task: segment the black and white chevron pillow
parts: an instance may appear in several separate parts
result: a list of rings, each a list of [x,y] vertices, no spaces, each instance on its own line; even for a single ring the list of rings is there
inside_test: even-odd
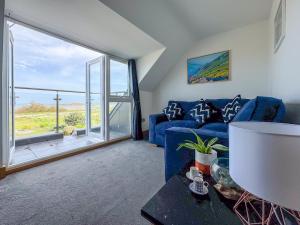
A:
[[[204,124],[207,120],[208,119],[211,117],[212,111],[211,109],[205,101],[206,100],[201,99],[199,103],[192,109],[189,112],[189,113],[197,122],[200,125]]]
[[[241,96],[239,95],[237,95],[232,101],[225,105],[225,106],[222,110],[222,114],[224,123],[228,123],[232,121],[233,117],[234,118],[241,108],[242,107],[241,102]]]
[[[169,121],[177,119],[181,117],[182,115],[182,109],[178,103],[169,103],[169,104],[165,109],[164,107],[163,112],[167,117]]]

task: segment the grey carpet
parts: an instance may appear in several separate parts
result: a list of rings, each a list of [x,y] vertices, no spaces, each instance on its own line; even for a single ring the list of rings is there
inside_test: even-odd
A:
[[[163,149],[155,147],[144,141],[137,142],[127,141],[68,158],[11,175],[0,181],[0,225],[66,225],[70,224],[99,225],[149,225],[147,221],[140,216],[140,209],[162,186],[164,182],[163,157]]]

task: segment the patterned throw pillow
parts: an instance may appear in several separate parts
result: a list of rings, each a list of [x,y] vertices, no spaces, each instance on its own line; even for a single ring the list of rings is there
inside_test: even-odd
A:
[[[167,117],[169,121],[177,119],[181,117],[182,115],[182,109],[178,103],[169,103],[169,104],[165,109],[164,107],[163,112]]]
[[[232,101],[227,104],[226,105],[222,110],[222,114],[224,122],[226,124],[231,122],[233,118],[234,118],[241,108],[242,107],[241,102],[241,96],[239,95],[237,95]]]
[[[212,112],[210,107],[209,106],[205,101],[206,100],[201,99],[199,103],[192,109],[189,112],[189,113],[197,122],[200,125],[204,124],[211,116]]]
[[[207,122],[223,122],[222,109],[221,109],[217,107],[212,103],[211,102],[207,102],[207,103],[211,110],[211,115]]]

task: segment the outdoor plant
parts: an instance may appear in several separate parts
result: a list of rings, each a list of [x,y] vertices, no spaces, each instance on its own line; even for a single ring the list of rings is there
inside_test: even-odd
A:
[[[64,135],[68,136],[73,134],[76,129],[76,127],[72,126],[67,126],[63,128],[63,131]]]
[[[229,150],[229,148],[223,145],[219,144],[217,144],[218,140],[218,138],[216,137],[211,139],[207,141],[208,140],[203,141],[199,135],[197,134],[192,130],[190,131],[193,133],[196,138],[196,142],[194,142],[190,140],[185,140],[185,142],[180,144],[177,150],[179,150],[182,148],[186,148],[190,150],[194,150],[200,153],[207,154],[211,154],[213,149],[214,150],[218,151],[222,151],[224,152]]]
[[[67,125],[70,126],[75,126],[79,124],[84,123],[84,121],[85,119],[83,115],[77,112],[72,112],[65,116],[64,120]]]

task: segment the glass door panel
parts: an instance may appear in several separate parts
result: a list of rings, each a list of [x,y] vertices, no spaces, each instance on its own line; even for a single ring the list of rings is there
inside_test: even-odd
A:
[[[110,102],[109,105],[109,123],[110,139],[114,139],[122,137],[129,136],[131,133],[131,103],[129,102]]]
[[[94,135],[96,134],[98,138],[100,136],[102,139],[104,136],[104,72],[103,68],[104,58],[100,57],[87,63],[87,86],[86,90],[87,100],[86,126],[88,135]]]
[[[130,89],[129,75],[128,70],[128,66],[126,62],[119,61],[111,58],[109,61],[110,71],[110,75],[109,79],[110,83],[109,88],[109,105],[108,103],[109,108],[108,112],[109,116],[108,120],[109,124],[109,138],[112,139],[124,137],[131,135],[131,117],[132,99],[129,93]]]

